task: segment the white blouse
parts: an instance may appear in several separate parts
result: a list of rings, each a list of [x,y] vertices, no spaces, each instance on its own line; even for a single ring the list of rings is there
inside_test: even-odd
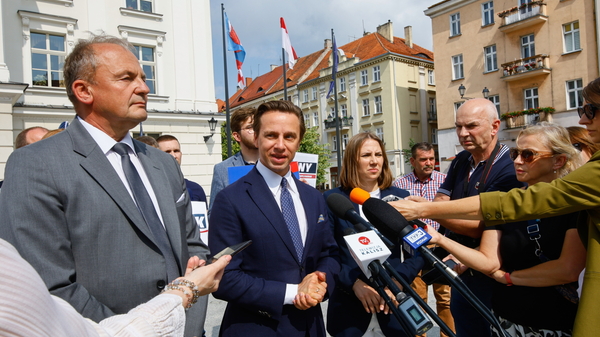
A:
[[[122,336],[183,336],[185,321],[185,314],[180,297],[176,295],[162,294],[122,315],[115,315],[97,323],[80,315],[72,306],[62,299],[50,294],[41,278],[29,263],[20,256],[14,247],[0,238],[0,335],[5,336]]]

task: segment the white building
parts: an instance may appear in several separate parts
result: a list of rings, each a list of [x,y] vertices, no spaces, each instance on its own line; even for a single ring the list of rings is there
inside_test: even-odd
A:
[[[219,121],[224,120],[224,114],[217,114],[214,85],[209,0],[172,0],[168,1],[146,0],[1,0],[0,5],[1,22],[0,27],[0,176],[2,178],[6,161],[13,149],[13,142],[20,130],[33,126],[43,126],[49,129],[56,129],[62,121],[71,121],[75,115],[72,104],[67,98],[62,73],[64,60],[79,39],[89,37],[89,33],[104,33],[125,38],[136,47],[141,64],[146,72],[147,83],[151,90],[148,104],[149,118],[143,125],[143,132],[150,135],[172,134],[180,140],[183,154],[182,171],[187,178],[202,185],[208,196],[213,165],[221,161],[220,130],[215,130],[216,136],[205,141],[204,137],[211,134],[208,121],[213,117]],[[134,137],[140,132],[139,127],[132,130]]]

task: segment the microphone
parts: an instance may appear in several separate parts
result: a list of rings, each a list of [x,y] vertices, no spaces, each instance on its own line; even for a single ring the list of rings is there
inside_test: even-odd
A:
[[[379,232],[372,224],[367,221],[355,211],[354,206],[348,199],[341,194],[337,193],[333,193],[328,196],[326,201],[329,208],[337,217],[350,222],[356,227],[359,232],[370,230],[374,231],[390,249],[394,249],[394,244],[386,237]],[[369,193],[363,190],[362,191],[368,194]]]

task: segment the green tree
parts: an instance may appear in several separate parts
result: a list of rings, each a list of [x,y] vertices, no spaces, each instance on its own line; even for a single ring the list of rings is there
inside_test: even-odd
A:
[[[223,122],[221,126],[221,134],[222,160],[226,160],[228,158],[227,153],[227,141],[226,126],[226,122]],[[232,155],[240,151],[240,147],[239,143],[232,137],[231,136],[232,150]]]
[[[404,156],[404,161],[407,165],[410,161],[411,156],[412,158],[412,152],[411,150],[412,148],[416,143],[414,139],[410,138],[409,141],[409,145],[408,149],[402,149],[402,152]]]
[[[326,182],[326,174],[329,167],[329,161],[330,150],[326,148],[327,145],[320,143],[320,136],[316,127],[308,128],[300,145],[299,151],[305,153],[318,154],[318,163],[317,180],[316,184],[318,185]]]

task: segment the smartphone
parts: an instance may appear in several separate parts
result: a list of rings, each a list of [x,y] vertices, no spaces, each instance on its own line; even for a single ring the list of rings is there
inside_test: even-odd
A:
[[[249,246],[252,242],[252,240],[248,240],[248,241],[243,242],[226,248],[221,251],[212,257],[212,262],[210,263],[214,262],[224,255],[229,255],[234,256],[241,251]]]

